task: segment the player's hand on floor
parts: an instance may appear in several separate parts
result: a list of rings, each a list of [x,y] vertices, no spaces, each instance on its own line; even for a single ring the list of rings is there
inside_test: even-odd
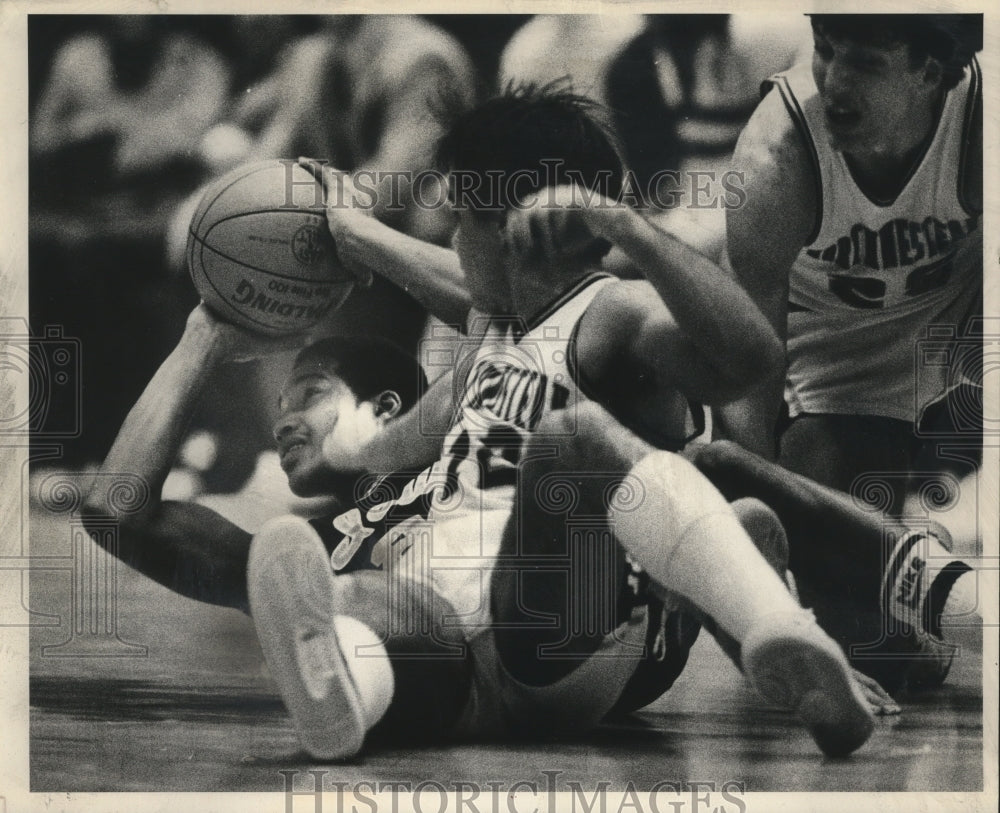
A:
[[[852,669],[853,678],[860,689],[873,714],[880,716],[897,715],[901,713],[901,708],[879,683],[874,679],[855,669]]]
[[[202,302],[189,314],[185,328],[185,338],[191,340],[211,342],[213,356],[219,363],[251,361],[275,353],[301,348],[308,339],[303,333],[289,336],[271,337],[255,333],[223,320]]]
[[[324,186],[328,227],[336,245],[339,259],[358,279],[361,284],[367,287],[372,284],[373,274],[362,256],[356,256],[354,236],[376,223],[373,213],[376,201],[358,191],[348,173],[315,159],[300,157],[297,162]]]

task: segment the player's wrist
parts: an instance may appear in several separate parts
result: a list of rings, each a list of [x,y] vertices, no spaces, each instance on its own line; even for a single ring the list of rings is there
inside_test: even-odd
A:
[[[230,326],[224,324],[203,304],[198,306],[189,317],[178,347],[191,358],[196,358],[206,362],[221,363],[230,351],[232,342],[227,339],[227,333],[232,332]]]
[[[605,239],[616,245],[622,245],[626,244],[635,237],[637,227],[641,217],[637,212],[625,204],[609,201],[601,201],[602,205],[594,206],[586,211],[588,225],[596,235]]]

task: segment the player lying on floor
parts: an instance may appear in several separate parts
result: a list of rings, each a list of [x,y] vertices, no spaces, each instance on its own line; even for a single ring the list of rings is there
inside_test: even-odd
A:
[[[823,749],[847,754],[871,733],[871,719],[839,650],[790,596],[715,489],[678,456],[653,449],[614,421],[575,385],[578,379],[602,389],[600,353],[611,351],[614,369],[653,383],[635,402],[647,406],[672,403],[684,409],[648,410],[659,437],[682,443],[687,394],[722,398],[754,375],[753,364],[730,370],[719,335],[736,323],[733,334],[753,346],[759,359],[774,339],[752,306],[742,311],[738,289],[723,293],[727,278],[703,289],[693,282],[719,272],[711,265],[676,268],[672,247],[628,209],[601,209],[595,232],[613,218],[622,227],[611,236],[647,271],[654,283],[624,283],[590,273],[599,251],[590,239],[575,261],[553,266],[550,251],[533,258],[526,251],[534,218],[560,220],[561,213],[505,212],[504,227],[462,213],[456,241],[475,304],[484,313],[561,299],[521,341],[494,319],[457,379],[471,386],[454,388],[462,401],[455,421],[449,376],[430,389],[419,410],[392,422],[376,420],[378,400],[363,405],[372,442],[361,447],[366,432],[347,432],[348,449],[331,412],[329,370],[316,358],[295,369],[276,432],[290,483],[300,494],[330,487],[334,466],[349,473],[381,471],[427,462],[441,454],[440,435],[414,430],[452,424],[438,464],[397,492],[370,501],[330,522],[337,535],[333,565],[345,566],[356,552],[384,570],[333,578],[327,554],[312,527],[295,519],[282,519],[260,533],[250,563],[251,604],[269,662],[310,752],[332,758],[360,749],[368,728],[454,737],[555,733],[593,724],[613,708],[646,652],[662,669],[662,691],[682,667],[700,615],[706,615],[742,648],[741,664],[766,696],[797,708]],[[241,587],[249,535],[201,512],[155,503],[134,519],[123,517],[121,554],[125,560],[191,596],[244,607],[247,597]],[[200,310],[193,314],[181,345],[131,412],[104,469],[144,475],[157,493],[182,426],[183,416],[210,368],[232,350],[239,332]],[[521,105],[550,125],[564,115],[599,143],[603,135],[570,98],[515,97],[501,103]],[[572,483],[598,542],[566,537],[572,524],[554,501],[534,499],[544,484]],[[597,606],[606,608],[586,634],[568,634],[571,611]],[[603,563],[604,583],[584,586],[566,575]],[[552,353],[526,360],[522,352],[541,337],[552,342]],[[631,588],[650,581],[666,609]],[[435,716],[438,725],[400,726],[398,721]],[[724,380],[701,354],[713,352],[713,360],[736,379]],[[92,494],[89,511],[106,512],[104,494]],[[631,508],[629,488],[645,489],[645,499]],[[564,142],[557,125],[544,156]],[[533,223],[557,237],[559,222]],[[516,494],[529,487],[528,498],[512,513]],[[452,697],[452,704],[434,707],[427,697]],[[519,149],[518,133],[508,133],[508,148]],[[633,574],[627,555],[650,574]],[[600,333],[595,325],[632,328]],[[634,348],[649,348],[651,358],[636,356]]]

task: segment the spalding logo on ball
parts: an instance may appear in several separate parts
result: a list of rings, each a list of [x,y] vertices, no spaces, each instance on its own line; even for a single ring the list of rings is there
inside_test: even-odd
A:
[[[310,173],[292,161],[269,160],[240,166],[208,186],[191,221],[187,251],[189,269],[194,284],[203,301],[222,318],[257,332],[272,335],[293,334],[307,329],[341,305],[353,288],[356,278],[340,264],[326,221],[323,189]]]

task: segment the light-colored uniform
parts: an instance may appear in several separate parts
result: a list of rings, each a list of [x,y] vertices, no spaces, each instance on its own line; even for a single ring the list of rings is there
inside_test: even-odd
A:
[[[822,198],[814,232],[791,269],[788,326],[788,368],[785,395],[791,414],[816,413],[874,415],[915,422],[923,408],[959,382],[947,360],[950,332],[960,336],[962,322],[976,311],[982,292],[982,233],[980,212],[966,201],[962,187],[975,100],[982,90],[978,64],[974,61],[961,82],[947,94],[937,130],[899,195],[893,200],[873,201],[858,187],[842,154],[832,149],[825,130],[822,105],[808,63],[771,78],[808,145]]]
[[[456,730],[459,737],[511,731],[520,722],[544,715],[548,725],[577,729],[595,725],[614,705],[644,653],[647,607],[638,606],[629,621],[612,632],[593,656],[557,684],[541,688],[521,685],[501,666],[493,638],[490,598],[491,580],[505,527],[514,515],[518,468],[528,438],[549,411],[571,408],[585,398],[573,381],[574,327],[601,288],[617,280],[601,273],[583,278],[527,326],[526,332],[512,321],[494,320],[470,327],[470,335],[482,335],[482,341],[455,357],[462,394],[456,419],[444,441],[442,457],[385,502],[336,517],[332,523],[344,536],[331,555],[335,570],[343,569],[357,550],[369,550],[373,566],[387,568],[390,581],[399,578],[427,584],[455,610],[450,623],[461,626],[469,648],[473,677],[469,699]],[[362,544],[391,513],[398,517],[373,545]],[[420,505],[410,516],[400,515],[400,509]]]

